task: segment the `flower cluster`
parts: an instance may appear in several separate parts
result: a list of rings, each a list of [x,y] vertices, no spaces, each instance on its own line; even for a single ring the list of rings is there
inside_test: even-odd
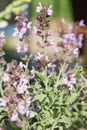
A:
[[[46,16],[51,16],[52,14],[52,5],[48,6],[49,7],[44,6],[41,2],[39,2],[39,6],[37,6],[36,11],[37,12],[43,12],[43,10],[47,12],[45,12],[46,14]]]
[[[14,36],[18,37],[20,41],[23,40],[24,36],[26,35],[28,31],[31,27],[31,25],[32,23],[28,21],[27,17],[25,16],[28,15],[24,12],[21,12],[18,17],[17,15],[15,19],[17,22],[17,28],[16,26],[15,31],[13,35]]]
[[[29,79],[26,75],[25,73],[26,65],[21,62],[18,65],[16,62],[12,62],[12,63],[9,64],[9,62],[6,66],[6,69],[4,70],[2,79],[4,87],[6,88],[3,90],[3,94],[4,94],[3,98],[0,98],[0,106],[7,107],[8,107],[8,114],[11,119],[12,122],[16,122],[16,124],[18,127],[22,127],[22,123],[23,119],[22,116],[25,115],[26,115],[27,118],[32,118],[36,115],[32,112],[35,108],[33,108],[31,101],[33,99],[33,95],[29,90]]]
[[[72,90],[73,88],[76,83],[76,79],[74,74],[69,75],[65,73],[63,75],[63,82],[68,88],[69,86],[69,90]]]
[[[3,56],[5,54],[3,50],[3,45],[5,42],[5,36],[4,32],[1,32],[0,35],[0,56]]]

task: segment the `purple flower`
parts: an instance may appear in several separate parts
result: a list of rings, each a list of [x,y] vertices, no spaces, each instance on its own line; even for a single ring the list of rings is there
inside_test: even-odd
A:
[[[48,68],[55,68],[57,66],[51,62],[48,64]]]
[[[24,94],[24,92],[27,92],[28,94],[28,89],[27,91],[28,86],[25,84],[21,84],[23,85],[18,85],[17,88],[17,92],[20,94]]]
[[[31,72],[30,70],[31,76],[31,78],[34,78],[35,76],[35,68],[33,66]]]
[[[35,61],[37,61],[43,59],[44,55],[38,52],[36,56],[35,54]]]
[[[22,47],[21,44],[17,44],[17,47],[16,48],[18,53],[20,53],[22,51]]]
[[[3,30],[0,34],[0,44],[3,43],[1,44],[5,43],[5,34]]]
[[[32,23],[33,22],[28,22],[27,27],[29,29],[31,29]]]
[[[26,65],[21,62],[19,64],[20,68],[26,68]]]
[[[42,6],[41,2],[39,2],[39,6],[37,6],[36,11],[37,12],[41,12],[42,8]]]
[[[11,121],[14,122],[18,120],[18,114],[16,110],[14,110],[11,117]]]
[[[36,115],[35,114],[34,112],[27,109],[26,112],[26,116],[30,118],[32,118]]]
[[[20,79],[19,83],[17,87],[17,92],[20,94],[24,94],[26,91],[27,95],[29,93],[28,90],[28,82],[29,82],[25,77],[23,74]]]
[[[79,51],[78,47],[77,49],[76,47],[73,51],[73,54],[76,56],[74,57],[78,57]]]
[[[2,98],[0,98],[0,106],[6,106],[6,101]]]
[[[3,50],[3,46],[5,42],[5,36],[4,31],[0,33],[0,57],[6,54],[5,53]]]
[[[35,35],[42,36],[41,31],[41,30],[34,26],[33,29],[33,35]]]
[[[29,117],[32,118],[35,116],[35,113],[31,111],[30,112]]]
[[[63,85],[64,83],[67,87],[68,85],[69,90],[72,90],[74,86],[76,83],[76,79],[74,74],[69,75],[66,73],[64,73],[63,76],[63,81],[62,79]]]
[[[53,12],[52,9],[52,5],[50,5],[47,10],[47,14],[50,16],[51,16]]]
[[[51,36],[52,34],[52,30],[48,30],[47,34],[45,35],[47,36]]]
[[[54,39],[52,39],[51,38],[50,43],[51,46],[55,45],[55,43]]]
[[[23,52],[28,52],[29,48],[28,44],[22,44],[20,43],[19,45],[18,43],[16,48],[18,53]]]
[[[71,44],[72,42],[76,42],[76,37],[74,33],[69,33],[71,34],[64,34],[63,37],[63,43],[66,44]]]
[[[26,106],[29,107],[31,102],[31,97],[28,97],[26,100]]]
[[[2,82],[6,82],[10,81],[9,75],[6,73],[4,73],[3,76],[2,80],[4,81]]]
[[[84,27],[85,27],[84,20],[82,20],[79,22],[79,26]]]
[[[17,20],[17,25],[15,29],[14,28],[15,31],[13,35],[14,36],[19,38],[19,40],[23,40],[23,39],[26,35],[27,34],[29,29],[31,29],[31,25],[32,23],[28,21],[28,18],[27,20],[25,12],[23,12],[19,14],[20,15],[16,17],[15,20]]]
[[[18,28],[15,28],[14,31],[13,36],[16,37],[18,36],[19,32]]]
[[[20,101],[17,107],[17,111],[22,115],[26,114],[25,113],[25,104],[23,100],[21,103]]]
[[[22,35],[22,38],[26,32],[27,32],[27,30],[26,26],[24,26],[20,29],[20,33],[18,34]]]
[[[25,44],[23,47],[23,51],[26,52],[28,52],[28,44]]]
[[[80,49],[82,47],[83,43],[82,44],[83,40],[83,34],[79,34],[77,41],[77,45]]]

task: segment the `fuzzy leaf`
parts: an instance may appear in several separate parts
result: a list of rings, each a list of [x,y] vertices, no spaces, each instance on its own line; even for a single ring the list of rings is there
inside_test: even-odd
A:
[[[34,101],[38,101],[42,102],[46,96],[47,95],[40,93],[42,94],[36,95],[35,96],[33,100]]]
[[[57,127],[60,129],[58,130],[63,130],[63,127],[61,126]]]
[[[70,118],[64,115],[60,118],[62,119],[59,119],[59,122],[66,124],[66,125],[68,128],[71,124]]]
[[[45,86],[46,82],[46,77],[42,75],[42,74],[37,71],[35,71],[36,76],[40,79],[40,82],[41,80],[44,84]]]
[[[41,125],[38,125],[37,130],[42,130],[42,129]]]
[[[67,97],[66,102],[66,104],[71,104],[75,102],[78,98],[79,97],[79,93],[73,92],[75,93],[71,93],[71,95]]]

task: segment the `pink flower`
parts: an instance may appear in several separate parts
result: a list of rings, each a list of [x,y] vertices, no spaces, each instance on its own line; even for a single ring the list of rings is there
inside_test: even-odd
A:
[[[66,44],[71,44],[72,42],[76,42],[76,37],[74,33],[69,33],[71,34],[64,34],[63,37],[63,43]]]
[[[29,117],[32,118],[36,115],[35,114],[34,112],[30,111],[30,113]]]
[[[26,68],[26,65],[21,62],[19,64],[20,68]]]
[[[15,32],[13,34],[14,37],[17,37],[19,33],[19,32],[18,28],[15,28],[14,30]]]
[[[36,56],[35,54],[35,61],[37,61],[43,59],[44,55],[38,52]]]
[[[20,41],[22,41],[28,32],[28,31],[31,27],[31,21],[30,23],[26,17],[27,13],[23,12],[21,12],[18,17],[17,15],[15,19],[17,21],[17,25],[15,29],[15,31],[13,35],[13,36],[18,37]]]
[[[24,74],[21,75],[20,84],[28,84],[28,80],[26,79]]]
[[[26,116],[30,118],[33,118],[35,115],[35,113],[31,111],[27,110],[26,111]]]
[[[63,81],[62,79],[63,84],[67,85],[70,91],[71,90],[72,90],[74,86],[76,83],[75,75],[73,74],[69,75],[66,73],[64,73],[63,76]]]
[[[16,110],[14,110],[12,114],[11,121],[14,122],[18,120],[18,114]]]
[[[23,74],[20,79],[20,81],[17,87],[17,92],[20,94],[24,94],[24,92],[29,93],[28,90],[28,81]]]
[[[25,104],[23,100],[21,103],[20,101],[17,107],[18,112],[22,115],[26,114],[25,113]]]
[[[55,68],[57,66],[51,62],[51,63],[48,64],[48,68]]]
[[[41,30],[34,26],[33,28],[34,32],[33,30],[33,35],[35,35],[42,36],[41,31]]]
[[[73,55],[74,53],[75,57],[78,57],[79,51],[79,49],[77,48],[73,50]]]
[[[3,43],[1,44],[5,43],[5,34],[3,30],[0,34],[0,43]]]
[[[29,29],[31,29],[32,22],[28,22],[27,27]]]
[[[28,44],[23,45],[21,44],[17,44],[17,48],[16,48],[18,53],[23,52],[28,52],[28,48],[29,50],[28,45]]]
[[[28,94],[28,88],[27,90],[28,86],[25,84],[21,85],[23,84],[17,86],[17,92],[20,94],[24,94],[24,92],[27,92]]]
[[[85,27],[84,20],[82,20],[79,22],[79,26],[84,27]]]
[[[83,34],[79,34],[77,41],[77,45],[80,49],[82,47],[83,43],[82,44],[83,40]]]
[[[2,79],[5,83],[6,82],[10,81],[9,75],[6,73],[5,72]]]
[[[34,33],[32,34],[37,34],[38,29],[34,26],[33,29],[34,29]]]
[[[17,48],[16,48],[18,53],[20,53],[22,51],[22,47],[21,44],[17,44]]]
[[[31,97],[28,97],[26,100],[26,106],[29,107],[31,102]]]
[[[28,44],[25,44],[23,47],[23,51],[26,52],[28,52]]]
[[[54,39],[51,39],[50,42],[51,47],[52,46],[55,45]]]
[[[6,101],[2,98],[0,98],[0,106],[6,106]]]
[[[42,6],[41,2],[39,2],[39,6],[37,6],[36,11],[36,12],[40,12],[42,10]]]
[[[51,16],[53,12],[52,9],[52,5],[50,5],[47,10],[47,14],[50,16]]]
[[[32,69],[30,72],[32,77],[30,78],[34,78],[35,76],[35,68],[33,66]]]

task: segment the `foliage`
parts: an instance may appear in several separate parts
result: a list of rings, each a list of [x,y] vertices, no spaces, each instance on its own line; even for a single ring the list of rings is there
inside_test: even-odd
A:
[[[18,13],[22,10],[26,10],[24,9],[28,8],[28,4],[23,4],[26,3],[31,2],[31,0],[13,0],[12,3],[11,3],[5,8],[6,9],[1,12],[0,13],[0,20],[9,20],[12,16],[13,14],[18,15]]]
[[[15,19],[17,21],[17,25],[15,31],[13,35],[18,37],[20,42],[17,46],[17,52],[25,54],[24,56],[20,58],[20,62],[13,60],[9,63],[5,62],[4,55],[3,46],[5,41],[5,37],[4,32],[0,33],[0,80],[0,119],[2,130],[8,129],[17,130],[17,129],[24,130],[78,130],[83,127],[83,128],[87,129],[87,81],[84,76],[84,72],[82,66],[77,62],[79,53],[79,50],[82,46],[82,42],[83,38],[82,34],[78,34],[77,30],[78,26],[83,26],[82,21],[78,24],[80,25],[71,24],[67,26],[67,29],[64,27],[68,24],[62,18],[61,23],[61,27],[56,35],[57,39],[53,39],[53,33],[50,27],[51,23],[49,19],[52,14],[52,6],[47,6],[43,3],[39,3],[39,5],[36,9],[38,15],[36,19],[37,27],[33,26],[31,22],[27,20],[26,13],[21,12]],[[36,36],[38,40],[34,42],[42,50],[36,54],[28,54],[30,47],[31,42]],[[50,48],[54,50],[53,55],[48,55],[46,49]],[[32,30],[30,34],[28,36],[28,30]],[[32,64],[32,66],[29,65]]]

